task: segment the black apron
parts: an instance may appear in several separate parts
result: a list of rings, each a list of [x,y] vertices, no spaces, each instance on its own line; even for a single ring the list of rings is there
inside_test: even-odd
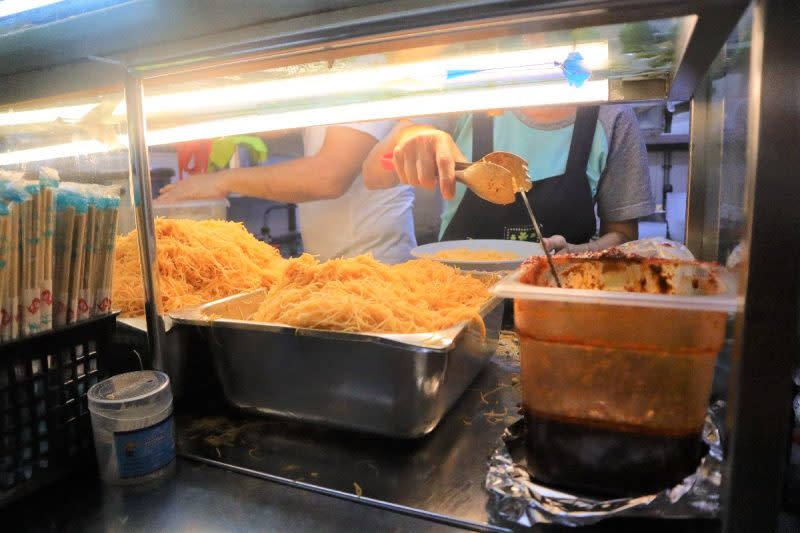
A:
[[[541,228],[543,236],[563,235],[568,243],[578,244],[588,242],[596,231],[594,203],[587,173],[587,167],[597,123],[599,106],[579,107],[576,115],[570,149],[564,174],[533,182],[533,186],[527,194]],[[497,205],[481,199],[468,188],[440,240],[479,239],[507,239],[537,241],[530,219],[522,202],[518,201],[511,205]],[[474,114],[473,119],[473,160],[476,161],[493,150],[493,119],[483,114]]]

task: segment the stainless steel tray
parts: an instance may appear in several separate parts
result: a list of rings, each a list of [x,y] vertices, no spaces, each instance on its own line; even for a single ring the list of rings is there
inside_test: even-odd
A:
[[[265,290],[231,297],[171,314],[176,323],[207,327],[212,356],[226,398],[234,405],[247,411],[318,423],[398,438],[415,438],[431,432],[485,365],[497,348],[503,310],[500,298],[489,299],[482,310],[486,331],[484,335],[477,323],[466,323],[441,331],[422,334],[375,334],[345,333],[289,327],[284,325],[245,321],[265,297]]]

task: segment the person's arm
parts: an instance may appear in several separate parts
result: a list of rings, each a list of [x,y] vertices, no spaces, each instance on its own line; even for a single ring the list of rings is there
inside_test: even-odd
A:
[[[362,173],[365,185],[369,189],[385,189],[393,187],[399,184],[400,180],[397,174],[393,170],[384,168],[381,159],[384,154],[392,153],[400,137],[405,130],[413,126],[412,122],[406,119],[401,119],[393,128],[387,136],[375,145],[365,159],[362,165]]]
[[[633,110],[625,105],[621,110],[616,113],[609,137],[609,152],[597,189],[597,209],[600,220],[599,238],[584,244],[567,243],[563,236],[554,236],[547,240],[553,250],[574,253],[603,250],[638,238],[638,219],[655,212],[655,205],[652,197],[646,148]]]
[[[544,239],[549,249],[556,253],[580,253],[600,251],[617,246],[629,241],[638,239],[638,219],[616,222],[601,222],[600,231],[600,237],[587,243],[579,244],[574,244],[568,243],[564,237],[560,235],[556,235]]]
[[[449,134],[432,126],[416,124],[404,119],[399,122],[386,138],[375,146],[365,160],[362,169],[366,187],[373,189],[387,188],[400,184],[433,189],[438,184],[445,199],[451,199],[455,193],[455,161],[463,162],[467,160]],[[385,153],[392,153],[395,170],[388,170],[383,167],[380,160]]]
[[[235,193],[282,202],[302,202],[338,198],[348,190],[359,173],[362,162],[376,142],[375,138],[368,133],[343,126],[331,126],[327,130],[323,145],[317,154],[270,166],[230,169],[208,174],[199,174],[164,187],[157,201],[167,203],[185,200],[219,198]]]

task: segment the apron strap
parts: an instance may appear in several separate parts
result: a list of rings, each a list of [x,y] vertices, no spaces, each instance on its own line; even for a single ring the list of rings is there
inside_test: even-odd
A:
[[[568,175],[579,176],[586,181],[585,177],[589,158],[591,151],[599,113],[599,106],[578,107],[576,115],[565,174]]]
[[[493,117],[484,112],[479,112],[472,115],[472,161],[477,161],[493,151],[494,141],[493,137],[494,125]]]

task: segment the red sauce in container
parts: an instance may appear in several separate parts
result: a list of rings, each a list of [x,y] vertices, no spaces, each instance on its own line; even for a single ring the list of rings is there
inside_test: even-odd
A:
[[[570,282],[576,288],[597,290],[598,295],[586,303],[573,299],[523,297],[524,289],[518,289],[515,296],[515,323],[521,346],[523,405],[527,426],[527,458],[532,477],[550,485],[602,496],[627,496],[652,493],[675,485],[696,469],[702,450],[701,434],[717,354],[724,340],[726,313],[711,309],[627,305],[616,298],[612,304],[602,302],[602,294],[614,291],[687,296],[716,294],[720,288],[711,265],[632,257],[614,251],[573,257],[560,255],[554,259],[566,288],[551,290],[569,292]],[[544,257],[526,261],[521,278],[522,284],[546,286],[551,282]]]

